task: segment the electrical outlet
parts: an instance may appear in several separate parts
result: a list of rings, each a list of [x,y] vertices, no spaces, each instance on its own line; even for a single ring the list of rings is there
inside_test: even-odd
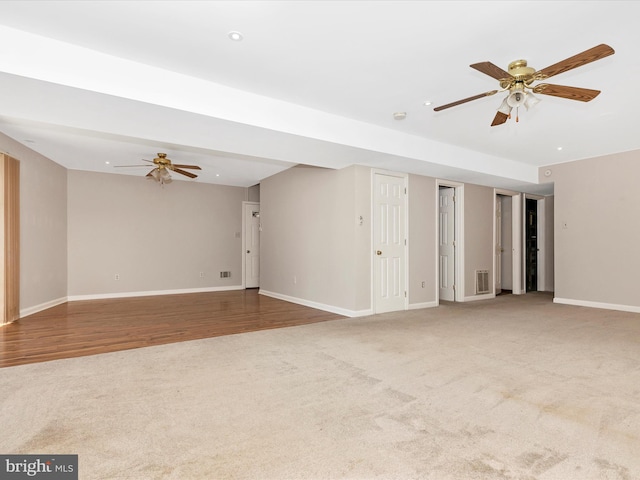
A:
[[[200,278],[204,278],[205,275],[204,272],[200,272],[199,275]]]
[[[422,288],[425,288],[426,282],[424,281],[423,280],[421,284]]]
[[[295,276],[293,276],[293,284],[297,284],[297,277]]]
[[[120,280],[120,274],[116,273],[114,277],[114,278],[116,281]]]

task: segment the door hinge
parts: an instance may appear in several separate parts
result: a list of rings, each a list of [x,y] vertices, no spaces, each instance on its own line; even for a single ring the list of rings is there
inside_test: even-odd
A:
[[[455,204],[456,200],[456,196],[454,196],[456,195],[452,196],[452,200]]]
[[[452,241],[452,246],[455,247],[456,247],[456,241],[454,241],[456,240]]]
[[[405,290],[404,292],[404,296],[406,299],[407,295],[407,293]]]
[[[406,247],[407,243],[407,239],[404,239],[404,244]]]
[[[452,288],[455,292],[456,288],[456,285],[454,285],[456,284],[452,285]]]
[[[405,186],[404,191],[405,196],[407,193],[407,189]]]

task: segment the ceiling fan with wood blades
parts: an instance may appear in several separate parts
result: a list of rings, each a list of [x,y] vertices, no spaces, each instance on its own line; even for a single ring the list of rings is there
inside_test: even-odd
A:
[[[142,159],[143,161],[156,165],[146,176],[147,178],[152,179],[162,184],[166,184],[171,183],[172,179],[169,170],[191,178],[197,178],[197,175],[183,169],[190,169],[201,170],[201,167],[194,165],[175,164],[168,158],[166,153],[158,153],[156,158],[150,160]],[[117,166],[120,167],[148,167],[148,165],[137,165]]]
[[[511,110],[515,107],[517,112],[521,105],[528,109],[540,101],[532,93],[554,96],[572,100],[587,102],[595,98],[601,92],[597,90],[544,83],[532,85],[535,81],[542,81],[554,76],[604,58],[615,53],[611,47],[604,43],[538,71],[528,66],[526,60],[517,60],[510,63],[507,72],[490,62],[480,62],[469,66],[499,81],[500,89],[493,90],[433,108],[436,112],[502,92],[508,92],[497,112],[491,124],[493,126],[504,124],[511,116]],[[518,121],[518,117],[516,113],[516,121]]]

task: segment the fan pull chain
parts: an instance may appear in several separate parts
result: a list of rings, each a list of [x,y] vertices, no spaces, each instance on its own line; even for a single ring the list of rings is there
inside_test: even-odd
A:
[[[517,107],[516,110],[516,122],[519,122],[519,107]]]

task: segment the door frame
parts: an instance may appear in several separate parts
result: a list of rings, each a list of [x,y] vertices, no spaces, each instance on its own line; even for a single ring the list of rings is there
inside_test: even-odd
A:
[[[3,277],[0,281],[0,327],[20,319],[20,161],[4,153],[0,153],[0,193],[2,201],[0,201],[0,273]]]
[[[499,295],[502,291],[503,278],[502,277],[502,258],[504,250],[502,242],[503,218],[503,207],[501,195],[497,194],[495,195],[494,212],[495,217],[494,228],[494,281],[494,294],[495,296]],[[498,292],[498,284],[500,288]],[[498,247],[500,248],[498,252]]]
[[[260,206],[260,202],[250,201],[242,201],[242,228],[241,232],[242,238],[242,263],[241,267],[242,273],[242,287],[246,289],[246,236],[247,234],[245,225],[246,225],[247,206]],[[261,233],[262,228],[261,223],[259,229]]]
[[[436,305],[440,304],[440,292],[439,245],[439,237],[440,233],[439,218],[439,193],[440,187],[454,188],[455,192],[454,213],[454,239],[455,243],[454,260],[455,264],[454,269],[455,280],[454,297],[454,302],[463,302],[465,297],[464,287],[465,283],[464,266],[464,183],[455,182],[447,180],[436,179],[435,198],[435,266],[435,291]]]
[[[519,192],[501,189],[494,189],[493,242],[492,246],[493,250],[493,270],[495,275],[497,266],[495,256],[495,247],[497,243],[496,234],[496,216],[495,214],[497,198],[498,195],[509,196],[512,198],[512,294],[516,295],[525,293],[524,286],[524,271],[523,267],[524,257],[523,253],[524,245],[524,236],[523,232],[524,226],[524,206],[523,195]],[[493,285],[493,295],[496,296],[494,280]]]
[[[405,190],[403,207],[405,243],[404,250],[404,261],[402,267],[403,271],[405,295],[403,307],[403,311],[408,309],[409,293],[409,274],[408,270],[409,260],[409,239],[408,206],[409,193],[408,182],[408,174],[404,173],[380,169],[371,169],[371,188],[370,209],[371,214],[370,249],[371,254],[370,271],[371,311],[376,315],[376,291],[375,284],[376,280],[375,275],[375,260],[376,255],[374,250],[375,240],[375,187],[375,179],[377,174],[402,178]]]

